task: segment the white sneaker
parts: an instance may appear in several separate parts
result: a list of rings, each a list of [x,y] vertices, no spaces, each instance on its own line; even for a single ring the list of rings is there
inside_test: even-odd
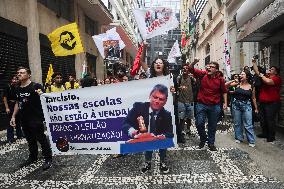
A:
[[[236,143],[241,143],[241,141],[239,140],[235,140]]]
[[[254,148],[255,146],[255,144],[250,143],[249,146],[250,147]]]

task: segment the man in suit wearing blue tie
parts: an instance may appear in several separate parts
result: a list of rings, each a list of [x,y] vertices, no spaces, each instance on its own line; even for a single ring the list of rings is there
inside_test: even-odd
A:
[[[123,124],[123,131],[133,138],[139,134],[140,129],[138,128],[140,127],[138,119],[142,116],[144,120],[145,126],[148,132],[152,133],[156,136],[163,135],[168,138],[173,138],[174,134],[173,133],[173,129],[171,113],[163,108],[166,103],[168,95],[168,88],[161,84],[156,84],[152,90],[149,97],[150,102],[138,102],[134,103],[133,108],[129,112]],[[164,173],[168,173],[169,169],[165,163],[166,149],[159,149],[160,161],[160,171]],[[141,170],[142,174],[148,172],[151,168],[151,163],[152,155],[153,151],[145,151],[145,165]]]

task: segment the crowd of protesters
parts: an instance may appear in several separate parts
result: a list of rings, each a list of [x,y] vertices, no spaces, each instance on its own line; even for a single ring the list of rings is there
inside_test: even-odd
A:
[[[275,132],[276,120],[280,107],[280,95],[281,79],[279,76],[279,69],[274,66],[270,67],[268,74],[256,65],[256,58],[252,59],[254,75],[252,75],[250,68],[246,67],[238,74],[234,74],[230,81],[225,81],[223,74],[219,70],[219,64],[213,61],[206,65],[205,70],[201,70],[194,67],[199,61],[197,58],[191,63],[183,61],[182,69],[180,74],[170,72],[168,62],[159,57],[155,58],[149,67],[145,62],[145,54],[146,48],[144,48],[141,56],[140,63],[143,69],[135,79],[142,79],[171,75],[175,84],[170,89],[174,99],[174,109],[177,139],[177,143],[186,143],[185,136],[191,134],[191,127],[195,125],[200,139],[199,148],[203,149],[207,143],[209,151],[217,151],[215,144],[215,137],[218,123],[223,111],[230,107],[235,134],[235,142],[240,143],[245,142],[244,132],[245,133],[247,142],[250,147],[255,147],[256,143],[256,137],[254,129],[254,123],[259,121],[263,132],[257,135],[260,138],[266,138],[267,142],[271,142],[275,141]],[[88,74],[78,81],[73,74],[68,75],[68,82],[63,83],[63,75],[58,72],[54,73],[52,77],[52,82],[43,86],[30,80],[31,74],[29,68],[19,68],[16,75],[13,76],[4,93],[3,100],[5,106],[6,112],[9,117],[11,126],[7,130],[7,142],[11,143],[15,142],[14,133],[15,128],[17,139],[25,137],[28,143],[30,153],[28,159],[20,166],[27,166],[38,160],[38,150],[37,141],[41,144],[44,160],[43,169],[48,169],[52,164],[52,156],[49,144],[44,133],[43,115],[40,102],[39,94],[46,92],[61,92],[61,91],[81,88],[129,81],[134,79],[128,76],[125,67],[118,67],[113,75],[109,75],[102,80],[98,80]],[[160,168],[161,172],[166,173],[170,171],[166,163],[166,155],[167,149],[159,149],[160,161]],[[151,169],[152,151],[145,151],[145,163],[141,170],[143,174]]]

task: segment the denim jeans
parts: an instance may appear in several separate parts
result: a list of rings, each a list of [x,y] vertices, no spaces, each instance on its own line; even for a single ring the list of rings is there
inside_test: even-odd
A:
[[[221,109],[220,104],[212,105],[208,105],[201,103],[197,103],[196,106],[196,126],[200,137],[200,141],[205,143],[207,139],[208,141],[208,144],[214,144],[215,142],[215,137],[217,125],[218,118],[220,113],[221,113]],[[208,120],[208,140],[207,138],[207,135],[205,129],[205,125],[206,117]]]
[[[179,119],[193,119],[194,104],[192,103],[186,103],[178,102],[178,113]]]
[[[254,144],[255,142],[255,137],[253,125],[252,116],[252,108],[251,101],[242,101],[234,99],[232,106],[233,115],[233,119],[235,128],[234,127],[235,133],[235,139],[241,141],[245,140],[244,139],[243,132],[243,127],[245,130],[245,134],[246,132],[247,139],[250,144]]]
[[[159,149],[160,162],[164,162],[165,161],[166,153],[167,149]],[[150,162],[152,159],[152,155],[153,151],[146,151],[145,154],[145,160],[146,162]]]

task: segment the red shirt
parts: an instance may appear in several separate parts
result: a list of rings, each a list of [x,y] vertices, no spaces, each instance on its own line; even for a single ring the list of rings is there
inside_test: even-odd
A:
[[[280,100],[280,92],[281,84],[282,82],[280,77],[278,76],[271,76],[273,77],[268,77],[273,80],[274,84],[275,85],[271,85],[263,84],[260,89],[259,101],[262,102],[279,102]]]
[[[213,105],[220,104],[221,100],[221,96],[222,97],[224,93],[227,93],[227,90],[225,86],[225,82],[224,78],[217,74],[213,77],[207,74],[207,71],[204,71],[196,69],[190,69],[190,72],[194,74],[194,76],[198,78],[202,78],[201,81],[200,87],[197,98],[197,101],[207,105]]]

